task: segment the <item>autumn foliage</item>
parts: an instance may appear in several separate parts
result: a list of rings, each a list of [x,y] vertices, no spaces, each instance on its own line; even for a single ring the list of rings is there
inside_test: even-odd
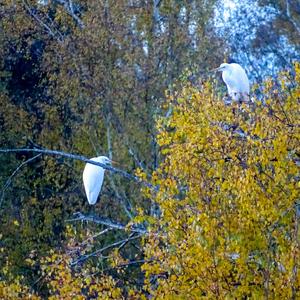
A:
[[[150,216],[145,209],[139,208],[139,215],[132,222],[147,224],[148,233],[144,235],[140,246],[143,250],[143,263],[140,268],[140,273],[127,273],[127,281],[120,281],[123,267],[127,268],[127,260],[122,258],[121,252],[111,252],[107,271],[99,269],[92,264],[71,266],[71,252],[57,254],[55,250],[39,262],[41,279],[47,287],[49,299],[120,299],[124,298],[141,299],[208,299],[277,298],[284,299],[300,297],[299,250],[299,226],[300,210],[299,206],[300,118],[299,110],[300,88],[300,65],[296,64],[293,73],[281,73],[277,82],[265,81],[263,97],[248,104],[233,103],[227,106],[216,94],[216,88],[209,81],[198,87],[182,80],[176,91],[168,91],[162,110],[168,111],[166,116],[157,118],[157,139],[163,159],[158,169],[152,173],[151,183],[159,189],[146,189],[142,191],[145,198],[158,205],[159,212]],[[22,285],[22,278],[10,278],[6,267],[6,279],[0,281],[1,297],[5,299],[24,298],[38,299],[33,289]],[[139,276],[140,281],[130,281],[130,276]],[[109,272],[119,267],[119,272]],[[71,240],[77,239],[75,232]],[[138,175],[146,177],[138,170]]]
[[[146,276],[148,291],[159,299],[189,298],[198,299],[202,297],[206,299],[279,298],[283,299],[299,297],[300,278],[299,271],[299,183],[300,117],[299,113],[300,85],[300,66],[296,64],[294,81],[291,82],[287,74],[282,74],[278,85],[268,80],[265,84],[263,100],[247,104],[233,104],[228,106],[214,96],[214,89],[208,84],[196,89],[187,82],[181,90],[167,97],[167,107],[173,111],[169,117],[158,120],[158,141],[165,158],[158,171],[153,174],[154,183],[160,186],[159,192],[153,196],[161,208],[161,216],[152,230],[153,234],[145,244],[146,257],[152,258],[155,262],[143,266]],[[152,285],[155,277],[157,285]]]

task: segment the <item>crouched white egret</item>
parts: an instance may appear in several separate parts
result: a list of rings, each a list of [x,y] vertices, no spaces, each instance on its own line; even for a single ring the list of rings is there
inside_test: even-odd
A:
[[[250,98],[249,95],[250,91],[250,87],[249,80],[245,71],[239,64],[235,63],[222,63],[219,67],[213,70],[213,71],[217,71],[222,72],[222,78],[225,83],[226,84],[229,96],[235,101],[239,101],[248,102]]]
[[[97,199],[101,190],[104,178],[105,169],[99,166],[94,165],[89,163],[88,162],[85,166],[83,173],[83,181],[86,194],[88,201],[90,205],[94,205],[97,201]],[[104,156],[101,156],[92,158],[90,160],[101,163],[105,165],[110,165],[113,163],[112,162],[108,157]]]

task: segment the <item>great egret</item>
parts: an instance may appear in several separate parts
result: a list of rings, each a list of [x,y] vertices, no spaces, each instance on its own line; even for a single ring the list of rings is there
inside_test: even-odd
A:
[[[103,182],[105,169],[102,168],[102,167],[87,163],[84,169],[83,174],[83,181],[86,194],[88,201],[90,205],[94,205],[97,201],[98,196],[101,190],[101,189]],[[97,157],[91,158],[91,160],[107,165],[111,165],[113,163],[112,162],[108,157],[104,156],[101,156]]]
[[[249,80],[244,69],[238,64],[236,63],[222,63],[219,67],[213,70],[214,71],[218,71],[222,72],[222,78],[225,83],[227,87],[229,96],[235,101],[241,101],[248,102],[250,98],[249,99],[249,95],[250,89]]]

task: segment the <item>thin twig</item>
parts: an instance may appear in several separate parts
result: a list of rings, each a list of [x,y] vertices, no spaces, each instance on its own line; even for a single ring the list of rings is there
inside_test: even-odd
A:
[[[68,14],[73,18],[78,25],[80,29],[83,29],[85,26],[83,22],[75,13],[73,4],[72,0],[57,0],[54,2],[56,2],[63,6]]]
[[[74,18],[78,25],[81,29],[84,28],[84,24],[80,18],[75,14],[72,0],[69,0],[68,2],[68,6],[66,5],[64,6],[70,8],[66,10],[69,12],[68,13]]]
[[[54,38],[59,42],[63,42],[64,38],[62,34],[57,30],[59,37],[56,36],[56,35],[51,28],[38,17],[37,14],[35,14],[25,0],[22,0],[22,2],[27,12],[41,25],[45,28],[49,35],[50,35]]]
[[[290,4],[290,0],[286,0],[286,14],[291,22],[294,26],[298,33],[299,35],[300,33],[300,25],[298,25],[296,21],[293,18],[292,13],[291,15]]]
[[[32,161],[41,156],[43,154],[39,154],[22,162],[14,171],[9,177],[6,181],[1,192],[0,204],[0,208],[1,206],[4,198],[4,194],[7,189],[11,183],[12,178],[13,178],[22,167]]]
[[[118,251],[122,249],[123,247],[124,249],[124,246],[130,241],[128,239],[126,240],[118,247]],[[136,233],[131,233],[129,237],[130,238],[134,236],[135,234]]]
[[[110,220],[110,219],[97,216],[89,215],[84,215],[80,212],[76,212],[78,213],[74,213],[75,217],[76,218],[66,220],[67,222],[80,221],[95,222],[93,223],[104,225],[112,229],[117,229],[136,233],[145,234],[149,232],[146,229],[136,228],[132,226],[131,227],[127,227],[127,226],[117,222],[113,221]]]
[[[104,251],[117,246],[124,243],[124,242],[128,242],[139,238],[143,236],[141,235],[135,235],[137,236],[127,238],[120,241],[118,241],[102,248],[95,251],[89,254],[81,256],[79,259],[75,260],[71,263],[71,266],[73,266],[77,264],[86,260],[91,257],[96,256]]]
[[[113,178],[111,177],[109,177],[110,185],[112,188],[115,194],[115,196],[120,203],[121,204],[122,204],[124,210],[127,215],[130,219],[133,219],[133,215],[132,214],[128,209],[126,203],[125,197],[121,197],[118,190],[116,186]],[[132,211],[132,208],[130,204],[130,208]],[[127,199],[127,203],[129,202]]]
[[[89,241],[104,234],[109,231],[113,229],[111,228],[107,228],[103,230],[102,231],[97,233],[83,241],[81,244],[81,245],[85,245],[88,244]]]

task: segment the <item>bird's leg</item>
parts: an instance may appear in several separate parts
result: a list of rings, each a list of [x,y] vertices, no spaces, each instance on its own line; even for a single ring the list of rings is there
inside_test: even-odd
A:
[[[235,117],[236,115],[236,108],[234,107],[232,107],[232,112]]]
[[[232,98],[231,97],[227,92],[223,98],[223,102],[224,100],[225,105],[231,105],[232,101]]]
[[[91,216],[94,216],[95,214],[95,205],[88,205],[87,214]]]

